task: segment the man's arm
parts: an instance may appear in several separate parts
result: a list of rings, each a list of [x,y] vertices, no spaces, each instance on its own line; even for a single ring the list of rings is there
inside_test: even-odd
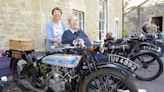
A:
[[[84,40],[86,46],[91,46],[91,43],[87,35],[82,31],[83,36],[83,40]]]
[[[65,31],[62,36],[62,44],[68,44],[72,45],[73,40],[72,42],[71,38],[73,36],[70,35],[68,31]]]

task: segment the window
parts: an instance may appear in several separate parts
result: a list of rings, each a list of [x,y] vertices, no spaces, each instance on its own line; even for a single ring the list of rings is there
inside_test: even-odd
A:
[[[73,9],[73,15],[77,16],[79,19],[79,24],[82,30],[84,30],[84,12],[76,10]]]
[[[107,1],[105,0],[99,0],[99,40],[103,40],[105,37],[105,35],[107,31],[107,20],[106,22],[107,18]]]
[[[113,34],[116,39],[118,38],[118,33],[119,21],[116,19],[114,23],[114,34]]]

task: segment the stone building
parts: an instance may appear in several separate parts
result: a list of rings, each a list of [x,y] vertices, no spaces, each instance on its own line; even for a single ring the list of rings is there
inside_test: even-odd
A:
[[[140,33],[142,29],[141,30],[142,26],[146,23],[149,23],[154,22],[154,25],[155,23],[158,27],[159,32],[160,31],[164,31],[164,10],[163,12],[164,8],[164,0],[150,0],[150,1],[141,6],[142,7],[137,8],[129,13],[125,15],[125,27],[124,27],[127,32],[128,30],[130,34],[139,33]]]
[[[118,37],[122,36],[122,0],[0,0],[0,48],[9,49],[9,45],[8,45],[10,37],[11,38],[31,38],[35,40],[35,49],[38,50],[44,50],[45,46],[45,42],[46,28],[45,29],[46,22],[52,18],[51,14],[51,10],[56,6],[61,8],[63,12],[63,20],[68,24],[67,20],[68,16],[72,15],[73,14],[79,16],[81,28],[85,30],[91,40],[105,39],[104,38],[106,33],[110,31],[114,33],[116,37]]]

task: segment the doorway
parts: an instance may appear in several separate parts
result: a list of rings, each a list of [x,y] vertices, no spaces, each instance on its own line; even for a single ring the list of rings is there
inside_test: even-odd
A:
[[[163,23],[162,25],[163,21],[163,17],[162,16],[160,17],[152,17],[152,22],[153,20],[154,24],[156,24],[158,29],[157,30],[162,32],[163,28],[162,30],[163,26],[162,27]]]

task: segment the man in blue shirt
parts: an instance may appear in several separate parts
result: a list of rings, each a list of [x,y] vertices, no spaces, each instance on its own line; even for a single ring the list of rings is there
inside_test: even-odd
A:
[[[79,42],[80,43],[84,43],[85,46],[90,47],[92,45],[87,35],[80,29],[79,22],[78,18],[75,16],[70,16],[68,19],[69,24],[70,28],[68,30],[64,31],[62,38],[62,44],[67,44],[74,45],[73,43],[77,38]],[[96,58],[97,57],[99,62],[107,62],[108,61],[108,57],[106,55],[100,54],[96,54]]]
[[[73,43],[73,40],[78,39],[80,40],[78,41],[84,42],[84,43],[87,47],[91,46],[91,44],[89,40],[87,35],[80,29],[79,25],[79,21],[77,17],[75,16],[70,16],[68,20],[70,28],[63,33],[62,40],[62,44],[69,44],[73,45],[72,41]]]

